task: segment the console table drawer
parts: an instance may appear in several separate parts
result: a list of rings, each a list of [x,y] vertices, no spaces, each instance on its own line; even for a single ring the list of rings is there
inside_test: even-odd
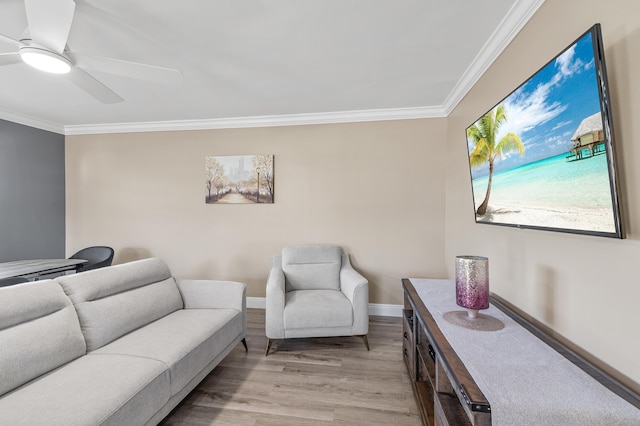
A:
[[[436,392],[434,396],[434,422],[435,426],[463,426],[472,425],[465,413],[461,408],[457,397],[448,394]]]
[[[417,327],[417,340],[416,344],[417,362],[417,375],[416,380],[425,381],[429,381],[435,387],[436,367],[436,355],[432,345],[431,344],[422,327]]]
[[[412,380],[416,380],[416,372],[414,354],[413,320],[413,310],[404,309],[403,312],[403,357],[407,366],[408,371]]]

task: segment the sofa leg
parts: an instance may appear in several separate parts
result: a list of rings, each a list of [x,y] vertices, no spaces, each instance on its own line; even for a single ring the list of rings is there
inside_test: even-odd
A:
[[[246,342],[246,338],[243,338],[242,341],[241,341],[245,349],[245,352],[248,352],[248,347]]]
[[[266,346],[265,356],[267,356],[271,347],[271,346],[273,342],[273,340],[272,339],[268,339],[267,348]]]
[[[361,336],[368,351],[370,350],[369,344],[368,342],[367,335],[363,335]]]

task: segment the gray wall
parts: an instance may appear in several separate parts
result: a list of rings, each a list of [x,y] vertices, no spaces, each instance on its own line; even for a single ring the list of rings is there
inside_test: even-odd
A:
[[[6,121],[0,119],[0,262],[4,262],[24,259],[65,258],[65,157],[64,136],[57,134]]]

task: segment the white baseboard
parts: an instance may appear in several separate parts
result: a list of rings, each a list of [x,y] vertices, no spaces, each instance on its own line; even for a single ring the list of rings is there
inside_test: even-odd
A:
[[[390,317],[401,317],[402,315],[403,305],[381,304],[373,304],[369,303],[369,315],[385,316]]]
[[[247,308],[265,309],[266,307],[266,298],[262,297],[247,297],[246,300],[246,304]]]
[[[401,317],[402,313],[403,305],[381,304],[375,304],[371,303],[369,306],[369,315],[385,316],[392,317]],[[266,299],[263,297],[246,297],[246,304],[247,308],[264,309],[266,308]]]

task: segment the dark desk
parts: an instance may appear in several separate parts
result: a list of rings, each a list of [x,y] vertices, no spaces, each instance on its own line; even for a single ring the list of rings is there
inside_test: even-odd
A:
[[[25,260],[0,263],[0,279],[15,277],[36,278],[40,276],[72,270],[76,270],[77,266],[87,262],[87,260],[81,259],[40,259],[38,260]]]

